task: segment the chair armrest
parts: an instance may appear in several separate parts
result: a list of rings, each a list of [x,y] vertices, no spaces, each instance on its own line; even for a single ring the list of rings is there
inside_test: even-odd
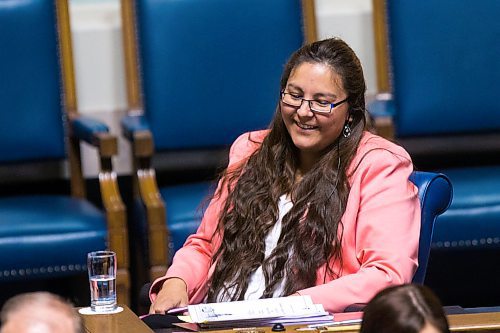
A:
[[[101,158],[110,158],[118,153],[117,140],[115,136],[109,133],[109,129],[107,125],[100,121],[95,119],[77,114],[71,115],[69,123],[71,136],[81,141],[83,141],[99,149],[99,154]]]
[[[131,141],[133,141],[135,134],[139,132],[150,131],[149,125],[146,119],[143,115],[125,115],[121,120],[121,124],[122,130],[124,137]]]
[[[72,152],[69,156],[78,162],[73,164],[71,172],[72,182],[72,193],[78,197],[85,197],[84,181],[81,168],[80,155],[80,141],[83,141],[98,149],[100,160],[99,183],[102,203],[106,212],[106,216],[108,232],[108,248],[116,252],[118,265],[117,272],[117,291],[120,301],[126,304],[130,304],[130,276],[128,270],[129,266],[128,239],[126,213],[126,209],[121,197],[118,185],[116,173],[113,170],[112,161],[112,157],[118,153],[117,137],[109,133],[109,127],[100,121],[72,112],[69,115],[70,149]]]
[[[393,119],[395,114],[395,107],[394,102],[391,94],[384,93],[376,96],[375,100],[369,103],[367,107],[368,112],[373,122],[375,129],[376,133],[387,139],[394,140],[395,136],[395,132]]]
[[[146,119],[143,115],[137,115],[127,115],[121,119],[121,124],[122,132],[124,137],[131,142],[134,156],[134,158],[139,158],[144,157],[149,158],[153,155],[154,147],[152,136],[149,125]]]
[[[97,139],[97,135],[104,133],[108,133],[110,128],[100,121],[96,120],[92,118],[78,115],[78,116],[72,118],[70,124],[71,124],[72,134],[79,139],[84,141],[94,146]]]
[[[134,173],[134,191],[135,195],[140,197],[141,203],[145,206],[148,226],[150,277],[151,280],[164,275],[167,269],[166,265],[168,256],[168,231],[166,225],[166,214],[165,205],[158,188],[155,171],[151,165],[151,160],[154,150],[153,138],[149,126],[145,117],[140,114],[130,114],[122,118],[121,124],[123,136],[131,143]]]

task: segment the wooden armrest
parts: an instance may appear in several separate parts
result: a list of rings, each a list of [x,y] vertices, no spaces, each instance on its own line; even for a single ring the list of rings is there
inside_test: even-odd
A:
[[[166,225],[166,211],[164,202],[160,194],[157,184],[155,171],[151,166],[151,161],[154,151],[153,137],[146,120],[141,114],[141,112],[131,112],[131,114],[124,117],[121,121],[122,132],[124,137],[131,143],[134,174],[134,191],[136,195],[140,197],[142,203],[146,209],[146,216],[148,228],[150,277],[152,279],[162,276],[166,273],[168,257],[168,231]]]
[[[394,112],[394,105],[391,94],[378,94],[375,100],[369,103],[367,109],[372,121],[372,124],[375,130],[375,133],[385,138],[393,141],[395,138],[395,128],[393,120]]]

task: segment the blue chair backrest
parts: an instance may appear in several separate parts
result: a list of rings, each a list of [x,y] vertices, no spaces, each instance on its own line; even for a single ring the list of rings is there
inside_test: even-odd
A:
[[[57,55],[58,53],[55,1],[25,0],[27,1],[0,1],[0,143],[0,162],[14,162],[41,159],[56,159],[63,158],[65,154],[61,91],[62,84]]]
[[[434,224],[438,216],[446,211],[450,204],[452,199],[452,185],[449,179],[445,175],[437,173],[414,171],[409,179],[417,186],[421,209],[421,225],[418,257],[419,265],[412,282],[422,284],[424,283],[429,257]]]
[[[397,137],[478,132],[500,131],[500,104],[498,100],[498,88],[500,80],[500,18],[500,0],[481,0],[472,2],[468,0],[386,0],[389,46],[392,68],[392,82],[396,113],[396,123]]]
[[[284,64],[291,53],[302,45],[303,39],[301,24],[301,0],[191,0],[187,1],[169,0],[136,0],[136,13],[145,113],[154,137],[155,146],[158,150],[220,147],[228,145],[239,135],[248,130],[265,128],[270,122],[279,98],[279,81]]]

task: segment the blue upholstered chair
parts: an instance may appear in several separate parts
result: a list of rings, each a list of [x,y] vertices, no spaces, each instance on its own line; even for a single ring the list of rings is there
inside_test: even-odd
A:
[[[413,278],[412,283],[423,284],[425,279],[431,247],[431,241],[436,219],[447,210],[451,202],[453,195],[453,189],[450,180],[445,175],[436,173],[416,171],[411,174],[410,179],[418,189],[418,196],[420,201],[421,211],[421,222],[418,257],[419,266]],[[150,304],[149,297],[149,291],[151,284],[147,283],[141,290],[140,299],[141,304],[146,307]],[[345,312],[361,311],[366,304],[357,303],[346,308]]]
[[[421,223],[418,256],[418,261],[419,265],[411,283],[424,284],[429,260],[429,256],[431,248],[431,242],[435,223],[437,218],[447,210],[451,202],[453,195],[453,189],[450,180],[444,175],[439,173],[415,171],[410,175],[410,179],[418,189],[418,196],[420,201],[421,211]],[[347,312],[353,312],[362,311],[367,303],[357,303],[348,306],[344,311]]]
[[[164,273],[167,265],[166,226],[170,232],[171,254],[183,244],[186,237],[197,229],[201,213],[198,208],[203,198],[211,192],[209,183],[179,184],[174,187],[157,187],[155,173],[150,162],[155,150],[154,164],[157,170],[170,168],[172,177],[179,178],[179,173],[208,165],[223,166],[227,157],[227,149],[236,137],[246,131],[265,128],[271,119],[279,97],[279,80],[282,69],[289,55],[303,43],[302,12],[311,13],[313,3],[308,0],[302,9],[301,0],[216,0],[178,1],[122,0],[130,113],[122,122],[124,134],[131,141],[137,178],[136,188],[146,209],[149,238],[149,257],[151,277]],[[166,203],[166,218],[163,201]]]
[[[424,284],[431,247],[431,242],[436,219],[448,209],[452,200],[453,194],[453,189],[450,181],[445,175],[429,172],[414,171],[409,179],[417,186],[421,209],[421,223],[418,258],[419,266],[413,278],[413,283]]]
[[[68,17],[68,5],[66,1],[38,0],[0,1],[0,178],[0,284],[20,280],[47,279],[86,273],[86,254],[91,251],[109,248],[117,252],[118,260],[118,296],[120,302],[128,303],[128,252],[125,210],[117,188],[116,177],[111,168],[111,158],[117,151],[116,138],[110,135],[106,126],[96,121],[80,116],[76,111],[76,101],[72,62],[70,31]],[[79,143],[84,142],[97,148],[101,162],[101,170],[99,176],[103,209],[96,206],[86,199],[85,182],[81,171]],[[65,173],[62,162],[68,160],[71,188],[61,194],[55,193],[54,188],[58,178],[62,179]],[[39,183],[49,186],[33,188],[35,178],[45,180]]]
[[[500,273],[499,264],[490,262],[485,252],[500,254],[500,104],[498,100],[498,87],[500,80],[500,44],[497,39],[500,34],[500,2],[493,0],[470,1],[457,0],[422,1],[418,0],[374,0],[374,6],[379,90],[391,94],[383,94],[369,108],[381,133],[396,140],[410,152],[418,169],[440,170],[449,177],[454,187],[454,197],[450,207],[437,221],[432,243],[432,253],[443,261],[435,265],[443,267],[455,257],[455,275],[470,270],[482,276],[483,281]],[[484,284],[470,281],[468,289],[475,290]],[[464,289],[449,291],[456,295],[464,295]],[[485,286],[484,294],[500,296],[499,292],[489,292]],[[471,256],[463,263],[464,252]],[[447,275],[445,270],[438,275]]]

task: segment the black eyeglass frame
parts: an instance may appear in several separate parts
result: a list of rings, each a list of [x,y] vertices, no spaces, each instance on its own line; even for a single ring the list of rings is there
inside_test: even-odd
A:
[[[348,100],[348,96],[343,100],[334,103],[330,103],[330,110],[328,111],[322,111],[314,110],[311,105],[312,102],[318,102],[314,99],[310,100],[303,98],[301,98],[301,102],[299,106],[292,105],[283,101],[284,95],[287,94],[293,96],[293,94],[284,91],[280,91],[280,100],[285,104],[291,107],[297,108],[297,109],[301,107],[304,101],[308,102],[309,109],[313,112],[323,114],[330,114],[332,111],[332,109],[344,103]]]

